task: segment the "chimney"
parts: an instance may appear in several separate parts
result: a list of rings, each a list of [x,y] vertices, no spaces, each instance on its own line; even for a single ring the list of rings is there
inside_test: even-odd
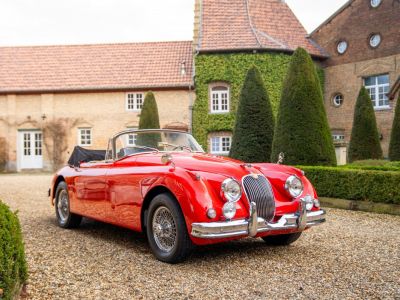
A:
[[[201,36],[201,22],[202,4],[202,0],[195,0],[194,15],[194,22],[193,41],[193,50],[195,51],[199,45],[199,41]]]

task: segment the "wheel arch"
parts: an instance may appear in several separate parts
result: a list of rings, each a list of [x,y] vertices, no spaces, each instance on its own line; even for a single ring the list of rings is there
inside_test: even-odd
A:
[[[146,214],[152,200],[158,195],[163,193],[167,193],[171,195],[175,200],[181,209],[182,209],[180,204],[177,198],[171,190],[165,186],[161,185],[157,185],[157,186],[151,188],[151,190],[147,192],[146,196],[144,198],[142,205],[140,217],[141,223],[141,228],[142,232],[146,232],[145,228],[146,226],[145,221],[146,223]]]
[[[66,181],[64,177],[65,176],[59,175],[58,175],[54,181],[54,183],[52,187],[51,193],[50,195],[52,204],[54,205],[54,200],[56,195],[55,195],[57,187],[58,186],[60,182],[64,182]]]

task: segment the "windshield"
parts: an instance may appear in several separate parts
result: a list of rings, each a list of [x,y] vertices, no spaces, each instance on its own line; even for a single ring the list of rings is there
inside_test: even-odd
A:
[[[146,152],[164,152],[169,151],[182,152],[205,152],[193,137],[189,134],[182,132],[164,130],[156,131],[158,130],[150,131],[135,131],[123,133],[116,138],[115,142],[116,160],[126,156]]]

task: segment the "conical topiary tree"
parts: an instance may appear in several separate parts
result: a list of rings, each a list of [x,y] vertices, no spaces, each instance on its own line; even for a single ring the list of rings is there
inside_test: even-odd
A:
[[[312,165],[336,165],[336,156],[323,102],[323,97],[319,79],[313,62],[309,54],[303,48],[298,48],[293,54],[286,78],[283,87],[275,132],[271,157],[272,161],[277,161],[280,152],[284,153],[285,157],[284,164]]]
[[[382,152],[373,105],[367,90],[363,86],[360,91],[355,105],[353,125],[349,147],[348,157],[350,162],[358,160],[373,159],[382,159]]]
[[[142,109],[141,110],[139,124],[139,129],[159,129],[160,127],[159,117],[157,105],[154,94],[152,92],[148,92],[145,97]],[[158,148],[158,142],[162,140],[159,133],[147,133],[145,134],[143,133],[138,135],[137,140],[137,144],[141,146],[145,146],[159,149]]]
[[[270,101],[260,73],[256,67],[252,67],[248,72],[241,91],[234,130],[230,153],[230,157],[247,162],[264,162],[269,161],[271,153],[272,143],[274,128],[274,118]]]
[[[395,111],[395,114],[392,127],[391,137],[389,149],[389,159],[393,161],[400,161],[400,93],[399,95]]]
[[[144,101],[143,106],[141,110],[139,124],[139,129],[159,129],[160,127],[158,111],[157,105],[154,94],[151,91],[146,94]]]

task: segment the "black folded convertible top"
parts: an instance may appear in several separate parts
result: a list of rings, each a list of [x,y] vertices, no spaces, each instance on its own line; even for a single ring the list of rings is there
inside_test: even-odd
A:
[[[106,151],[107,150],[91,150],[85,149],[79,146],[75,146],[73,151],[68,161],[68,165],[78,167],[81,162],[85,162],[103,160],[105,159]]]

